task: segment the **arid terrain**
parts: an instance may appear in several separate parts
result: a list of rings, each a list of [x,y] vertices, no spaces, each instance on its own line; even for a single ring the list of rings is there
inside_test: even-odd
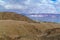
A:
[[[39,23],[32,20],[27,17],[20,14],[18,14],[11,12],[0,12],[0,40],[60,40],[60,24],[56,23],[48,22],[39,22]]]

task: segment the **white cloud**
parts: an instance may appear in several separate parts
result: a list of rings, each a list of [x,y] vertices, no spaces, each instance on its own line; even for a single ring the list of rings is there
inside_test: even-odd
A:
[[[0,5],[4,7],[6,9],[17,9],[24,10],[26,7],[23,5],[17,4],[13,4],[6,2],[2,0],[0,0]]]
[[[25,9],[25,6],[18,4],[8,4],[4,6],[6,9],[18,9],[22,10]]]
[[[0,5],[4,6],[6,3],[5,1],[1,0],[0,1]]]
[[[42,5],[41,8],[42,11],[40,12],[45,13],[56,13],[57,12],[54,6],[49,4],[45,4],[47,5]]]
[[[36,3],[31,0],[27,0],[21,3],[25,3],[25,5],[17,3],[15,4],[11,3],[1,0],[0,1],[0,5],[4,7],[6,9],[16,9],[23,10],[24,13],[26,9],[26,12],[31,13],[57,13],[57,11],[55,7],[51,4],[48,3],[47,0],[42,0],[39,4],[39,2]],[[35,1],[36,1],[37,0],[35,0]],[[27,9],[28,9],[28,10],[27,11]]]
[[[29,15],[29,17],[45,17],[47,16],[41,15],[35,14],[37,15]]]
[[[30,0],[26,0],[28,1],[25,1],[26,6],[27,8],[26,7],[26,12],[31,13],[57,13],[56,9],[52,4],[48,4],[50,3],[46,0],[41,0],[40,4],[39,2],[37,3],[34,2]],[[35,0],[35,1],[36,1],[37,0]],[[28,9],[28,10],[27,11],[27,9]]]
[[[29,5],[31,0],[27,0],[23,2],[25,3],[23,4]]]
[[[54,6],[50,4],[43,4],[37,3],[39,4],[31,5],[29,12],[30,13],[57,13],[57,12]],[[28,8],[29,8],[29,7],[28,6]]]

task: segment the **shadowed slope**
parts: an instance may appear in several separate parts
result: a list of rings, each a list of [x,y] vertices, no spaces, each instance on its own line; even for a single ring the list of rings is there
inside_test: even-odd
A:
[[[54,28],[50,29],[47,29],[41,37],[42,40],[60,40],[60,28]]]

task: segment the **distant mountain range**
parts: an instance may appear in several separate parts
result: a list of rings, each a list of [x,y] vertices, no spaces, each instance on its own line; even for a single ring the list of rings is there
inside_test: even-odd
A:
[[[45,13],[47,14],[43,13],[45,14],[42,13],[38,14],[23,14],[31,18],[32,19],[40,22],[41,21],[52,22],[60,23],[60,14],[49,14]]]
[[[27,15],[27,19],[28,17],[30,21],[31,19],[36,21],[41,22],[41,21],[44,22],[53,22],[60,23],[60,14],[56,14],[48,13],[30,13],[32,14],[28,13],[17,13],[20,14],[24,15],[25,18]],[[19,20],[21,20],[20,18]],[[6,14],[6,13],[5,12],[5,14]],[[13,14],[13,13],[12,12],[12,14]],[[7,13],[7,15],[8,15],[8,14]],[[15,15],[15,14],[14,13],[14,15]],[[4,14],[4,16],[5,16],[5,15]],[[10,14],[10,16],[11,16],[11,15]]]

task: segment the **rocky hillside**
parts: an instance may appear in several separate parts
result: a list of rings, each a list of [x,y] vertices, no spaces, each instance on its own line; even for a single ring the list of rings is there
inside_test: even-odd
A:
[[[11,12],[0,12],[0,40],[60,40],[60,24],[56,23],[48,22],[41,22],[37,23],[34,21],[25,16]]]
[[[60,31],[59,30],[60,30],[60,25],[59,24],[54,24],[54,23],[51,24],[51,23],[40,23],[40,24],[39,23],[29,23],[24,21],[14,21],[14,20],[0,20],[0,40],[50,40],[51,39],[51,40],[55,40],[55,39],[58,40],[59,37],[59,40],[60,40],[60,36],[59,35],[60,35]],[[58,35],[55,35],[58,34]],[[53,26],[53,25],[55,25]],[[55,27],[54,26],[55,26]],[[52,38],[51,38],[52,37]]]
[[[14,20],[23,21],[32,22],[36,22],[23,15],[17,14],[13,12],[0,12],[0,20]]]

